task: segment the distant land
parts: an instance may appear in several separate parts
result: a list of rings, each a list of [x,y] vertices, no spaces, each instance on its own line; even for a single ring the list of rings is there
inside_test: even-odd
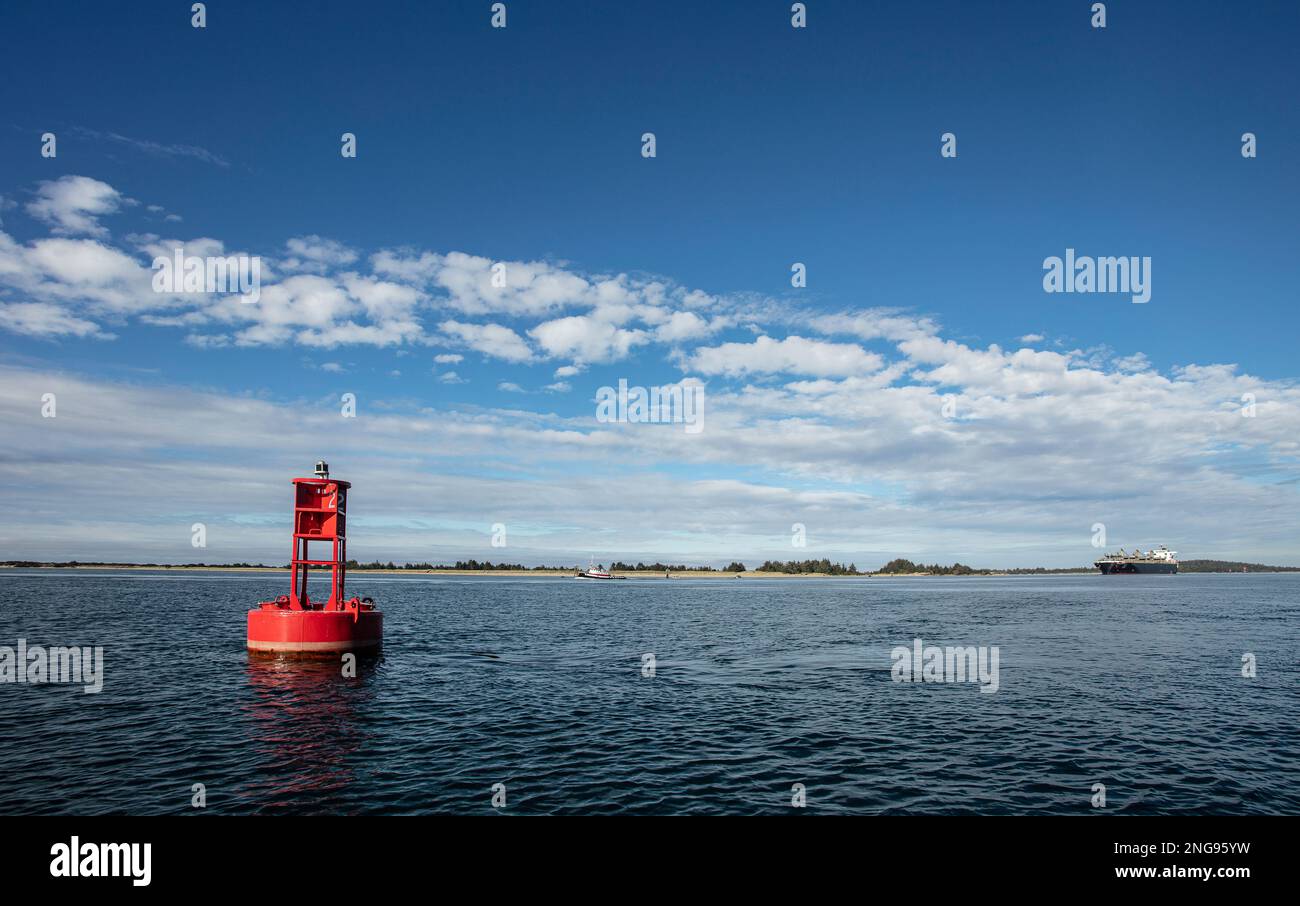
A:
[[[919,563],[898,557],[876,570],[860,571],[853,562],[847,565],[825,559],[796,561],[765,561],[753,571],[737,560],[723,568],[695,565],[614,561],[609,568],[609,572],[654,575],[673,573],[700,576],[796,577],[801,576],[983,576],[1070,574],[1096,573],[1094,566],[1065,568],[1027,567],[1000,569],[975,568],[957,562],[949,566]],[[583,569],[583,565],[527,567],[521,564],[496,563],[471,559],[450,564],[347,561],[346,569],[351,572],[368,572],[470,574],[486,572],[519,575],[571,574]],[[158,569],[284,571],[289,566],[245,563],[208,564],[204,563],[174,564],[69,561],[51,562],[18,560],[0,562],[0,568],[47,568]],[[1193,559],[1179,562],[1179,572],[1191,573],[1300,572],[1300,567],[1278,566],[1227,560]]]

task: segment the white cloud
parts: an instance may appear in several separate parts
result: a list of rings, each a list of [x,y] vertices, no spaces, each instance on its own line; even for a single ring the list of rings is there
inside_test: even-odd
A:
[[[13,332],[38,337],[51,337],[66,336],[111,339],[113,335],[104,333],[94,322],[74,317],[58,306],[47,303],[0,303],[0,323]]]
[[[262,287],[260,301],[254,307],[233,299],[230,304],[241,306],[233,311],[245,313],[259,321],[261,326],[299,326],[321,328],[329,328],[352,311],[354,303],[345,289],[329,278],[311,275],[296,275],[272,285]]]
[[[166,144],[153,141],[136,139],[112,132],[105,133],[82,127],[73,127],[72,132],[76,135],[86,137],[98,142],[111,141],[127,146],[154,156],[165,157],[186,157],[195,159],[224,168],[229,168],[230,163],[220,156],[202,147],[180,143]]]
[[[869,563],[868,553],[979,559],[991,565],[1033,562],[1085,562],[1093,553],[1086,530],[1102,511],[1130,544],[1168,541],[1208,556],[1281,551],[1294,535],[1295,488],[1300,487],[1300,391],[1293,382],[1259,380],[1225,364],[1189,364],[1156,372],[1143,354],[1126,350],[974,347],[946,339],[933,320],[896,309],[870,309],[822,315],[772,300],[716,296],[656,278],[586,274],[560,262],[506,262],[506,287],[492,287],[492,259],[456,252],[382,251],[367,258],[323,236],[290,239],[278,274],[265,261],[261,302],[151,292],[149,258],[159,254],[227,254],[221,239],[174,240],[133,232],[114,243],[98,223],[120,194],[42,189],[40,215],[57,235],[19,243],[0,231],[0,327],[30,338],[106,338],[136,322],[177,329],[194,348],[294,344],[319,350],[350,345],[463,347],[507,362],[554,365],[553,383],[501,381],[511,409],[424,410],[402,400],[377,400],[355,437],[339,430],[336,408],[302,421],[304,438],[329,433],[390,525],[501,508],[567,527],[548,542],[554,552],[608,545],[667,556],[719,547],[718,556],[788,555],[788,541],[764,528],[804,516],[815,519],[827,554]],[[148,539],[172,500],[160,488],[200,473],[219,478],[210,450],[228,450],[241,461],[315,460],[310,441],[284,446],[282,426],[303,401],[240,400],[173,387],[145,388],[20,369],[0,372],[0,417],[19,430],[0,433],[0,457],[20,508],[67,500],[67,524],[84,518],[72,463],[102,464],[153,507],[152,516],[103,504],[105,524],[118,519],[122,538]],[[522,403],[573,390],[568,380],[593,365],[623,360],[639,350],[649,369],[667,358],[710,378],[708,427],[695,438],[673,430],[608,430],[575,400],[571,417],[530,410]],[[0,547],[63,543],[58,523],[29,538],[0,517]],[[58,435],[31,415],[35,388],[59,390]],[[668,463],[708,474],[745,473],[746,481],[689,481],[653,472]],[[460,464],[490,456],[504,468],[492,477],[466,477]],[[406,534],[377,532],[378,556],[400,556]],[[432,380],[445,387],[465,382],[456,371],[433,369]],[[1257,417],[1241,418],[1241,396],[1256,393]],[[424,475],[422,497],[392,475]],[[434,355],[437,366],[460,365],[462,353]],[[454,558],[466,554],[465,542],[445,536]],[[273,512],[282,489],[268,486],[264,498]],[[261,499],[241,485],[246,513]],[[944,400],[955,401],[956,417],[944,418]],[[644,464],[645,474],[627,475],[628,463]],[[615,480],[626,493],[600,495]]]
[[[456,252],[445,254],[384,250],[371,257],[372,268],[378,274],[420,285],[445,294],[443,305],[462,313],[472,315],[503,314],[513,316],[540,316],[572,305],[595,304],[601,299],[601,289],[582,276],[544,262],[495,261],[485,257]]]
[[[708,336],[724,326],[720,319],[710,322],[691,311],[677,311],[668,316],[666,320],[654,330],[655,339],[663,343],[671,343],[702,338]]]
[[[316,235],[289,238],[286,243],[286,256],[279,261],[280,267],[287,272],[303,272],[320,273],[353,263],[358,257],[358,253],[339,242]]]
[[[585,363],[597,363],[613,361],[626,357],[631,348],[649,342],[650,336],[646,331],[625,329],[590,316],[583,315],[565,317],[542,323],[530,330],[529,334],[550,357],[570,358]]]
[[[392,250],[382,250],[371,256],[371,268],[377,274],[412,283],[423,283],[432,280],[442,267],[442,256],[429,251],[416,255],[408,251]]]
[[[306,405],[291,390],[282,401],[169,386],[138,385],[33,368],[0,366],[0,443],[8,506],[0,514],[0,542],[12,557],[180,559],[188,539],[158,525],[185,525],[196,508],[231,531],[211,532],[204,559],[272,559],[279,548],[284,476],[315,460],[320,436],[331,437],[331,465],[358,488],[373,519],[349,547],[361,559],[465,557],[471,541],[450,526],[507,511],[530,531],[533,560],[569,562],[575,549],[613,550],[619,557],[789,558],[788,534],[774,528],[798,520],[816,527],[819,552],[867,567],[899,555],[989,565],[1085,565],[1094,557],[1089,526],[1104,515],[1113,545],[1169,543],[1188,555],[1296,563],[1293,541],[1300,429],[1300,387],[1252,378],[1230,365],[1183,366],[1171,377],[1080,368],[1062,358],[1044,394],[1015,395],[1026,368],[1030,387],[1051,372],[1044,361],[953,345],[927,349],[928,366],[940,368],[978,352],[1000,362],[995,386],[956,390],[958,419],[943,417],[944,387],[878,382],[879,374],[717,390],[710,384],[706,427],[697,437],[673,430],[607,430],[588,409],[566,417],[523,409],[436,409],[376,399],[362,424],[340,427],[334,399]],[[45,392],[58,393],[59,419],[43,421],[32,401]],[[68,547],[75,527],[88,521],[113,528]],[[466,474],[462,463],[490,457],[506,469]],[[1241,418],[1239,397],[1249,390],[1260,399],[1256,418]],[[690,480],[690,471],[709,474],[743,471],[747,480]],[[664,463],[690,467],[685,474],[657,472]]]
[[[98,223],[98,217],[114,213],[130,201],[109,185],[89,177],[68,175],[52,181],[42,181],[36,190],[37,198],[26,206],[27,212],[35,218],[50,225],[54,233],[61,235],[74,235],[83,234],[100,237],[107,235],[108,231]]]
[[[440,330],[469,348],[489,356],[512,362],[527,362],[532,360],[534,356],[526,341],[510,328],[497,324],[480,324],[464,323],[452,320],[445,320],[439,326]]]
[[[237,345],[250,346],[295,344],[315,348],[330,348],[343,345],[393,346],[423,340],[423,327],[407,310],[409,288],[392,287],[344,276],[345,286],[330,277],[299,273],[277,283],[262,284],[259,302],[247,305],[237,295],[213,298],[204,306],[180,317],[180,323],[217,323],[236,326],[234,340]]]
[[[29,262],[37,267],[43,277],[74,286],[104,286],[123,283],[145,276],[146,272],[134,259],[112,248],[93,240],[55,239],[44,239],[33,242],[27,256]]]
[[[540,357],[571,360],[555,377],[568,378],[589,364],[617,361],[644,345],[688,346],[733,324],[743,310],[750,319],[764,306],[720,297],[655,278],[583,274],[560,262],[497,260],[455,251],[444,254],[410,249],[380,250],[367,258],[370,274],[355,269],[362,255],[336,240],[314,234],[289,238],[280,257],[261,256],[257,250],[228,249],[223,241],[209,237],[174,239],[151,233],[127,233],[120,244],[113,243],[98,218],[133,202],[107,184],[82,175],[41,183],[29,209],[57,235],[20,245],[0,232],[0,293],[15,289],[26,298],[13,300],[63,306],[63,325],[70,330],[80,322],[116,325],[133,318],[156,327],[185,328],[185,342],[196,347],[296,345],[321,348],[349,345],[399,346],[431,342],[424,320],[436,311],[442,334],[485,354],[515,362],[531,362]],[[151,262],[158,258],[172,258],[177,251],[188,257],[255,256],[260,263],[261,300],[253,305],[223,294],[153,292]],[[482,323],[445,315],[449,312],[498,316]],[[145,209],[154,216],[167,213],[164,205],[151,204]]]
[[[741,376],[747,374],[772,374],[787,373],[827,377],[859,375],[877,371],[884,362],[878,354],[866,351],[854,344],[833,343],[791,336],[779,341],[766,336],[760,336],[752,343],[727,343],[714,347],[698,348],[688,360],[688,369],[707,375]]]
[[[168,307],[171,298],[153,292],[150,285],[151,271],[129,255],[93,239],[46,238],[22,246],[0,231],[0,288],[9,287],[31,301],[88,306],[94,310],[67,314],[87,320],[111,312],[140,311],[155,307]]]
[[[1114,363],[1114,367],[1121,372],[1137,372],[1150,370],[1152,366],[1146,355],[1140,352],[1131,355],[1115,359]]]
[[[384,321],[407,318],[423,298],[419,292],[405,285],[359,276],[355,274],[345,274],[342,278],[342,282],[351,296],[361,302],[369,318],[378,321]]]
[[[273,328],[269,329],[268,335],[273,334],[279,338],[268,342],[284,342],[289,338],[301,345],[322,348],[330,348],[341,345],[364,345],[384,347],[419,341],[423,335],[423,327],[416,321],[390,321],[377,324],[361,324],[354,321],[342,321],[320,329],[303,330],[289,334],[278,332]],[[239,338],[248,345],[256,345],[267,341],[245,337],[245,331]]]
[[[937,332],[937,326],[931,319],[917,316],[891,309],[877,308],[854,312],[813,316],[809,321],[813,329],[820,333],[832,335],[840,334],[853,336],[864,340],[881,339],[900,341],[929,335]]]

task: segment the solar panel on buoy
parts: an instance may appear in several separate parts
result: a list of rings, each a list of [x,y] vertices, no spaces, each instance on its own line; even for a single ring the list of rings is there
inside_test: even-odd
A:
[[[346,566],[346,506],[350,483],[329,477],[328,464],[319,460],[313,478],[293,478],[294,505],[290,592],[247,612],[247,647],[253,651],[306,654],[348,651],[379,647],[382,639],[382,616],[370,598],[344,598]],[[313,568],[330,570],[330,595],[323,603],[311,599],[308,588],[308,576]],[[330,545],[329,558],[311,558],[311,544]]]

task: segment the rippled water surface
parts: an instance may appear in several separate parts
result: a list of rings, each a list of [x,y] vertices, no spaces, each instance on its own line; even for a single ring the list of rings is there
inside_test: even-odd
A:
[[[205,784],[208,813],[490,813],[493,784],[506,784],[506,813],[789,813],[793,783],[806,785],[807,813],[1091,813],[1092,784],[1107,785],[1107,813],[1300,813],[1300,574],[942,579],[578,581],[572,579],[350,575],[349,592],[373,596],[386,614],[385,650],[345,679],[336,660],[301,663],[247,655],[243,614],[255,602],[286,591],[284,574],[0,571],[0,645],[103,645],[105,689],[89,696],[76,686],[0,683],[0,813],[189,813],[193,783]],[[893,683],[890,650],[919,637],[932,644],[999,646],[1000,689],[989,695],[973,684]],[[1256,679],[1240,676],[1245,651],[1258,658]],[[655,654],[655,676],[641,676],[646,653]]]

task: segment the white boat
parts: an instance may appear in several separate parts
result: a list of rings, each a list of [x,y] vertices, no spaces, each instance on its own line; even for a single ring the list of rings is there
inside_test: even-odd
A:
[[[623,579],[626,577],[615,576],[601,568],[597,568],[592,557],[589,563],[589,569],[576,573],[574,579],[614,580],[617,579]]]

